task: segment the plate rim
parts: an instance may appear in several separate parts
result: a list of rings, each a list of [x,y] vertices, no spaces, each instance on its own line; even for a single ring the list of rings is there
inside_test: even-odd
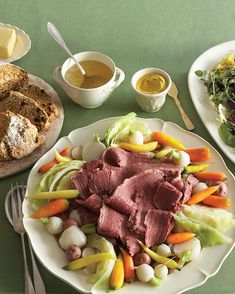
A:
[[[188,74],[187,80],[188,84],[188,88],[190,93],[191,99],[198,114],[204,126],[207,130],[211,137],[223,153],[228,157],[231,162],[235,163],[235,153],[234,154],[232,158],[231,152],[227,149],[229,148],[233,148],[223,142],[221,138],[219,136],[219,143],[213,135],[208,125],[204,122],[204,118],[202,114],[198,108],[196,104],[196,100],[198,99],[197,94],[196,95],[192,89],[193,80],[192,82],[193,76],[194,74],[193,69],[198,62],[202,58],[206,55],[211,51],[221,47],[226,46],[226,47],[232,44],[234,45],[234,52],[235,50],[235,40],[231,40],[229,41],[223,42],[209,48],[200,54],[194,61],[190,67]],[[216,120],[216,115],[214,121],[213,126],[214,124],[217,132],[218,128],[216,126],[217,121]],[[209,100],[209,98],[207,92],[206,94]],[[235,148],[234,147],[234,152],[235,152]],[[212,109],[212,104],[211,107]]]
[[[223,158],[217,150],[208,142],[203,138],[197,134],[196,134],[184,129],[180,126],[170,121],[164,121],[158,118],[143,118],[139,117],[136,119],[146,121],[150,120],[155,121],[159,121],[162,125],[162,129],[165,124],[172,125],[177,128],[182,132],[186,132],[191,136],[195,137],[209,145],[211,149],[215,152],[216,156],[218,156],[223,166],[230,175],[233,180],[235,179],[234,175],[229,169],[226,164]],[[54,146],[39,159],[30,172],[27,182],[27,187],[26,196],[28,192],[28,184],[33,173],[38,164],[39,161],[43,161],[49,154],[48,153],[54,148],[58,145],[64,140],[67,139],[72,143],[70,137],[72,132],[76,132],[82,129],[85,130],[89,128],[93,127],[98,123],[111,122],[123,116],[116,116],[102,119],[85,126],[70,131],[68,135],[60,138]],[[199,287],[205,283],[209,278],[217,274],[226,259],[235,247],[235,239],[230,245],[229,249],[220,261],[218,266],[214,272],[210,274],[204,272],[198,268],[194,269],[198,271],[204,276],[204,279],[198,283],[187,287],[179,291],[174,293],[178,294],[183,293],[189,290]],[[38,256],[37,252],[34,251],[43,266],[51,273],[55,276],[74,288],[74,289],[78,290],[78,287],[77,287],[62,277],[56,274],[51,270],[42,262]],[[28,235],[31,241],[31,236],[26,229]],[[96,294],[96,291],[91,292]],[[25,200],[23,204],[25,206]]]

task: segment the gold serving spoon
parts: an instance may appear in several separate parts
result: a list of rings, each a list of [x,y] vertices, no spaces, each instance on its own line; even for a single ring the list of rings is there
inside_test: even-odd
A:
[[[178,90],[173,81],[170,89],[168,93],[168,94],[175,102],[181,114],[181,116],[187,129],[189,130],[193,130],[195,127],[194,125],[184,110],[178,98]]]

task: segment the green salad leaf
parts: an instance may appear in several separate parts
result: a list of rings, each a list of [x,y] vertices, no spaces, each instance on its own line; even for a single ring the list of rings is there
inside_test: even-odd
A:
[[[232,239],[228,237],[220,232],[216,229],[209,225],[203,222],[190,217],[188,217],[181,211],[176,215],[174,215],[175,223],[175,227],[176,231],[187,231],[195,233],[200,241],[202,246],[205,247],[211,247],[217,245],[225,244],[227,243],[231,243]]]

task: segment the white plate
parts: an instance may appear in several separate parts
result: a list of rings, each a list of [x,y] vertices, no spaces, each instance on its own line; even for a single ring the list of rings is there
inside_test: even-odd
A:
[[[16,42],[12,55],[8,58],[0,58],[0,63],[5,62],[12,62],[21,58],[30,50],[31,46],[31,41],[29,37],[24,31],[19,28],[15,26],[9,25],[11,24],[6,24],[0,23],[0,27],[12,28],[13,29],[16,31]]]
[[[176,271],[168,276],[163,282],[159,288],[152,287],[152,286],[137,282],[126,285],[114,293],[131,294],[139,293],[152,294],[158,294],[162,293],[166,294],[181,293],[201,285],[210,277],[217,273],[223,262],[235,245],[235,241],[232,244],[213,247],[214,248],[204,248],[201,253],[200,258],[184,267],[181,271]],[[64,271],[62,267],[67,263],[64,252],[59,247],[55,239],[48,233],[40,221],[25,217],[23,221],[35,252],[42,264],[53,274],[79,291],[97,293],[104,293],[104,291],[92,289],[90,285],[86,283],[86,277],[77,272]],[[229,191],[234,191],[235,187],[235,182],[233,176],[226,166],[222,158],[217,151],[202,138],[190,132],[186,131],[175,124],[155,119],[138,119],[147,123],[151,130],[162,131],[181,140],[187,147],[209,147],[211,151],[211,159],[212,169],[227,173],[227,183]],[[53,149],[60,150],[67,146],[83,144],[91,138],[93,133],[99,133],[102,138],[107,128],[118,118],[110,118],[99,121],[89,126],[72,131],[67,137],[61,138],[56,144]],[[36,163],[29,176],[27,184],[27,194],[33,193],[37,184],[41,180],[37,171],[42,164],[52,160],[53,156],[53,150],[50,150]],[[25,216],[31,215],[31,210],[29,201],[25,200],[23,204],[23,212]],[[235,228],[226,234],[235,240]],[[233,202],[235,204],[235,195],[231,194]],[[235,208],[233,205],[233,211],[235,214]]]
[[[204,70],[208,71],[221,61],[221,59],[231,53],[235,53],[235,40],[220,44],[209,49],[197,58],[191,67],[188,74],[188,85],[191,97],[195,107],[202,121],[212,137],[222,150],[234,164],[235,162],[235,149],[225,144],[220,137],[218,133],[218,129],[221,123],[216,120],[218,114],[209,101],[209,97],[206,88],[200,80],[200,78],[196,76],[195,71],[198,70]]]

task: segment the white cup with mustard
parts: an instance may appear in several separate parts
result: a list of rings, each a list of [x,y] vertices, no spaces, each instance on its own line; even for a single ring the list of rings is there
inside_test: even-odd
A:
[[[163,70],[158,68],[146,68],[140,70],[133,75],[131,82],[132,87],[136,94],[136,100],[139,105],[141,109],[147,112],[155,112],[159,111],[165,102],[166,96],[171,86],[171,79],[169,75]]]
[[[116,66],[111,58],[106,55],[99,52],[91,51],[88,51],[80,53],[74,55],[75,59],[79,62],[86,72],[85,76],[82,75],[75,63],[71,58],[68,58],[63,65],[55,68],[53,75],[54,80],[59,84],[60,84],[69,97],[76,103],[85,108],[96,108],[106,101],[115,88],[116,88],[122,83],[125,78],[124,72]]]

